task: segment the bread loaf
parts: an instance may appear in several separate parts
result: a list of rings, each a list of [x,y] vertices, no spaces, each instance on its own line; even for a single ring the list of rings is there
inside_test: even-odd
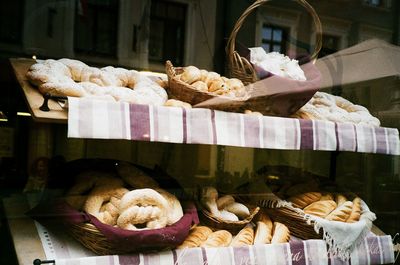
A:
[[[273,224],[269,216],[262,212],[260,215],[259,219],[256,224],[256,229],[254,239],[254,245],[261,244],[267,244],[271,243],[273,227]]]
[[[349,217],[352,211],[353,205],[353,203],[349,201],[346,201],[339,206],[329,214],[325,217],[325,219],[333,221],[337,221],[346,222],[346,221]]]
[[[198,247],[206,241],[208,237],[212,232],[212,231],[209,227],[205,226],[197,226],[190,230],[188,237],[187,237],[182,244],[177,247],[178,249],[189,248]]]
[[[233,196],[229,195],[225,195],[223,196],[218,198],[217,201],[217,206],[219,210],[221,210],[223,209],[228,205],[234,202],[235,202],[235,200]]]
[[[361,199],[358,197],[356,197],[353,201],[353,207],[351,212],[350,215],[346,221],[348,223],[353,223],[359,221],[361,214]]]
[[[232,240],[232,235],[229,231],[225,230],[220,230],[210,234],[207,239],[202,245],[201,243],[201,247],[224,247],[229,246]]]
[[[315,202],[304,208],[304,213],[316,216],[323,218],[325,217],[337,207],[336,202],[331,200],[326,200],[324,201],[319,201]]]
[[[299,208],[302,209],[314,202],[315,202],[321,199],[322,196],[321,193],[317,192],[306,192],[308,193],[304,193],[293,196],[288,199],[288,200],[290,203],[291,201],[294,206]]]
[[[237,247],[243,246],[246,245],[252,245],[254,240],[254,233],[253,226],[250,224],[249,224],[239,231],[239,232],[233,239],[230,244],[230,246]]]
[[[248,207],[241,203],[235,202],[228,204],[224,209],[232,213],[233,213],[241,219],[244,219],[250,216],[250,212],[248,208]]]
[[[290,238],[290,234],[289,230],[287,226],[279,222],[274,222],[274,229],[272,238],[271,243],[283,243],[288,242]]]

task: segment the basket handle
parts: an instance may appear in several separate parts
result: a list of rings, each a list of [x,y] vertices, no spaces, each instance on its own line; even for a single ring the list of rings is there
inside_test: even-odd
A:
[[[235,42],[237,34],[242,25],[244,21],[251,12],[258,7],[271,0],[256,0],[252,5],[247,8],[239,18],[234,26],[227,43],[226,50],[226,54],[235,56]],[[322,27],[321,22],[314,8],[305,0],[294,0],[305,8],[311,15],[313,19],[315,25],[316,33],[316,40],[314,52],[311,56],[311,61],[315,61],[318,55],[318,54],[322,47]]]

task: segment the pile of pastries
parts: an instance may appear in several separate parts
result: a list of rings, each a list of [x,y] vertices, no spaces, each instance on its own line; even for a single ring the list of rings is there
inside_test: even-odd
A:
[[[119,162],[116,167],[119,177],[111,173],[100,171],[85,171],[78,175],[75,184],[67,191],[65,199],[71,206],[78,210],[83,211],[94,216],[102,223],[128,230],[157,229],[162,228],[175,223],[183,216],[183,211],[179,200],[172,194],[160,188],[157,182],[138,168],[128,163],[123,162]]]
[[[138,104],[162,105],[167,101],[168,96],[164,88],[158,82],[135,70],[129,70],[122,68],[109,66],[101,68],[93,67],[89,66],[78,60],[63,58],[58,60],[50,59],[37,62],[30,67],[26,75],[28,79],[42,94],[49,93],[56,96],[91,97],[111,101],[121,101]]]
[[[188,66],[183,68],[183,72],[175,77],[181,81],[189,85],[194,89],[198,90],[198,91],[210,93],[216,95],[220,95],[232,98],[244,98],[248,96],[244,85],[240,79],[234,78],[227,78],[215,72],[200,69],[195,66]]]
[[[281,223],[272,221],[266,213],[261,213],[258,218],[256,225],[249,223],[235,235],[226,230],[218,230],[214,231],[209,227],[202,225],[197,226],[191,229],[189,235],[182,244],[177,247],[177,249],[199,247],[228,247],[226,246],[238,247],[248,245],[252,245],[276,243],[284,243],[289,241],[290,235],[288,227]]]

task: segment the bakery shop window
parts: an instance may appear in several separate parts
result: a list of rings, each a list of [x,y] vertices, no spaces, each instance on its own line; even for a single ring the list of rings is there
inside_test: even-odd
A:
[[[23,14],[24,0],[15,0],[11,1],[0,1],[0,42],[12,44],[20,44],[22,40],[22,29],[24,18]]]
[[[116,56],[117,44],[118,18],[118,0],[78,0],[76,6],[75,13],[74,36],[74,50],[77,52],[89,54],[111,56]]]
[[[323,34],[322,39],[322,47],[320,52],[319,53],[319,57],[323,57],[330,54],[337,52],[339,50],[340,40],[341,37],[337,36],[330,35],[326,34]]]
[[[286,52],[286,44],[288,33],[288,29],[286,28],[281,27],[273,25],[264,24],[262,28],[262,34],[261,32],[262,40],[262,46],[265,50],[267,52],[279,52],[283,54],[287,53]]]
[[[152,0],[151,4],[149,48],[149,61],[164,63],[166,60],[170,60],[175,65],[182,65],[184,60],[185,38],[185,28],[187,16],[187,4],[168,1],[158,0]]]

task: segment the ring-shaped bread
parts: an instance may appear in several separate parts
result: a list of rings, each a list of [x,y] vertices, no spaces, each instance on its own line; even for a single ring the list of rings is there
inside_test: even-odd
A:
[[[102,68],[91,67],[80,61],[76,60],[64,58],[57,60],[50,59],[38,62],[32,65],[26,75],[29,81],[38,88],[42,94],[49,93],[58,96],[87,97],[92,97],[115,101],[121,101],[138,104],[159,105],[163,105],[169,97],[164,88],[148,77],[134,70],[129,70],[122,68],[116,68],[109,66]]]
[[[167,200],[158,192],[152,189],[144,188],[146,189],[139,189],[133,190],[125,194],[121,200],[119,208],[119,212],[120,214],[117,220],[117,225],[122,228],[130,230],[151,229],[156,229],[165,227],[168,223],[168,215],[169,207]]]

